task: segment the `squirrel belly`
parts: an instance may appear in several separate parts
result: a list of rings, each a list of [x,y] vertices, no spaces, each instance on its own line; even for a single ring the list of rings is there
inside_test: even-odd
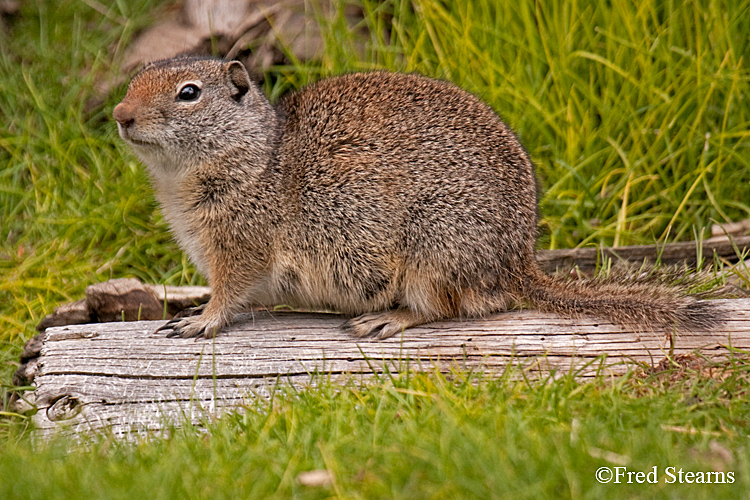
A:
[[[289,95],[273,108],[240,63],[193,57],[180,57],[149,64],[131,80],[125,99],[113,110],[120,134],[148,168],[160,205],[179,243],[209,281],[213,294],[201,315],[173,320],[162,327],[171,337],[213,336],[231,321],[234,314],[251,304],[325,308],[356,316],[344,325],[356,335],[386,338],[415,325],[443,318],[484,316],[524,303],[569,316],[587,314],[602,316],[624,324],[664,329],[710,327],[716,323],[716,312],[687,296],[682,289],[646,282],[619,285],[606,281],[576,282],[545,276],[536,265],[537,197],[533,164],[517,138],[488,105],[452,84],[420,76],[383,72],[350,74],[322,80]]]

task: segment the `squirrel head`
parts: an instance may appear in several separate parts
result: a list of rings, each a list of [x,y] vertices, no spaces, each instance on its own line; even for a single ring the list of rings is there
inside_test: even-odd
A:
[[[175,58],[149,63],[130,82],[125,98],[114,108],[113,113],[121,137],[132,146],[137,154],[151,170],[171,171],[212,160],[236,147],[247,148],[256,138],[260,143],[272,111],[270,104],[257,86],[252,83],[244,66],[236,61],[226,62],[210,58],[191,56],[182,56]]]

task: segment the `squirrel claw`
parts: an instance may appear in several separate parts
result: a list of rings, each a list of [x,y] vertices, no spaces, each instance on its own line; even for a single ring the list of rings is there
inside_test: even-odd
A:
[[[409,327],[423,321],[414,313],[408,309],[399,309],[360,315],[345,322],[342,328],[351,332],[357,337],[361,338],[368,337],[372,337],[378,340],[383,340],[391,337]]]
[[[155,334],[163,331],[167,331],[166,338],[195,338],[200,337],[207,338],[213,338],[217,332],[219,328],[201,322],[201,317],[196,316],[192,316],[187,318],[174,318],[155,330]]]
[[[384,323],[377,321],[377,318],[372,318],[372,316],[377,316],[379,315],[368,314],[366,315],[362,315],[351,319],[345,322],[342,326],[343,329],[351,332],[355,336],[361,338],[370,337],[374,337],[377,332],[382,329]]]
[[[166,338],[175,338],[180,336],[180,332],[181,331],[174,329],[167,333]]]
[[[174,331],[176,324],[180,321],[177,317],[168,321],[163,325],[156,329],[153,333],[156,334],[162,331],[167,330],[172,330]],[[171,337],[173,332],[167,334],[167,337]]]
[[[194,307],[189,307],[184,309],[180,311],[175,314],[173,319],[179,319],[183,318],[196,316],[202,314],[207,304],[208,303],[204,303]]]
[[[209,335],[208,332],[212,331],[209,325],[201,325],[201,315],[205,309],[206,305],[205,303],[198,306],[185,309],[179,312],[170,320],[155,330],[154,334],[166,331],[166,338],[194,338],[198,337],[211,338],[213,337],[218,329],[214,328],[214,335]]]

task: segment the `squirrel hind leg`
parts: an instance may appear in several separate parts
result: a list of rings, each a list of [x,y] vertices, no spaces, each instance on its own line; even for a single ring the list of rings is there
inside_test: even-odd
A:
[[[424,280],[415,286],[406,289],[399,308],[395,309],[363,314],[347,321],[342,327],[358,337],[374,337],[380,340],[388,338],[411,327],[445,318],[466,317],[480,317],[492,313],[506,310],[509,306],[518,302],[516,295],[510,292],[495,290],[493,294],[486,290],[480,291],[470,288],[460,289],[448,288],[432,282],[427,286]]]
[[[406,329],[430,321],[427,317],[412,310],[407,308],[395,309],[363,314],[347,321],[343,326],[344,329],[350,331],[354,335],[361,338],[366,337],[373,337],[379,340],[387,339],[398,333],[402,332]]]

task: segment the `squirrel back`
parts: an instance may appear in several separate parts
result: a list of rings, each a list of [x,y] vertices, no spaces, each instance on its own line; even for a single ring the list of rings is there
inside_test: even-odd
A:
[[[450,83],[411,74],[377,72],[352,74],[326,79],[295,92],[273,108],[239,63],[196,58],[178,58],[152,64],[136,76],[114,114],[121,134],[149,168],[158,198],[178,240],[208,279],[215,293],[202,315],[169,323],[172,336],[211,336],[230,321],[232,314],[249,304],[272,305],[282,303],[305,308],[326,308],[357,316],[345,324],[358,336],[388,337],[411,326],[441,318],[482,316],[524,303],[566,315],[593,314],[643,328],[705,328],[717,323],[719,313],[674,287],[640,282],[617,285],[601,281],[579,282],[544,275],[536,264],[534,251],[537,229],[537,194],[533,164],[515,136],[488,105]]]

